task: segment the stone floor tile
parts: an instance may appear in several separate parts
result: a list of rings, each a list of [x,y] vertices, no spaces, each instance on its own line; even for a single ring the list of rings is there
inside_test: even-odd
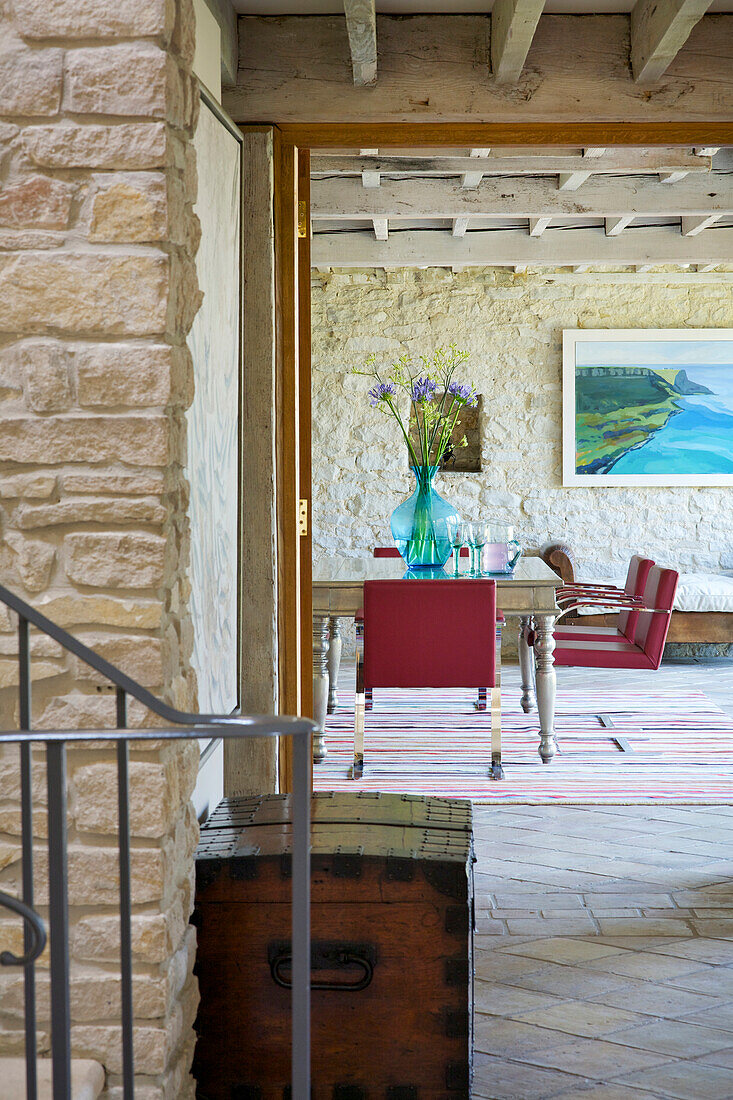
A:
[[[569,891],[547,891],[540,893],[523,894],[519,892],[506,892],[502,890],[496,890],[493,895],[498,909],[517,909],[522,908],[538,910],[544,908],[583,909],[584,905],[580,895],[576,895]]]
[[[609,945],[576,938],[552,937],[510,947],[504,948],[504,953],[526,955],[537,958],[542,958],[551,962],[578,963],[585,960],[623,954],[623,950]]]
[[[659,1053],[665,1053],[678,1058],[692,1058],[715,1051],[731,1047],[731,1037],[730,1032],[674,1020],[663,1020],[641,1026],[636,1026],[627,1031],[620,1031],[611,1037],[613,1042]]]
[[[592,1038],[602,1037],[633,1025],[646,1023],[649,1019],[643,1015],[585,1001],[570,1001],[564,1003],[530,1011],[514,1017],[523,1022],[536,1024],[543,1028],[552,1028],[565,1033]]]
[[[701,1011],[685,1016],[685,1022],[697,1023],[707,1026],[733,1031],[733,1002],[725,1005],[721,1005]]]
[[[733,1070],[733,1045],[729,1047],[716,1051],[704,1056],[699,1060],[707,1064],[714,1065]]]
[[[684,989],[711,995],[733,1001],[733,967],[726,967],[716,966],[688,974],[670,978],[668,983]]]
[[[509,1020],[478,1014],[475,1023],[475,1050],[480,1052],[506,1058],[512,1058],[527,1052],[549,1049],[553,1047],[568,1044],[568,1035],[556,1030],[551,1030],[543,1026],[530,1025],[513,1019]]]
[[[492,1058],[476,1066],[472,1094],[473,1100],[546,1100],[568,1090],[579,1081],[578,1077],[561,1071],[542,1069],[524,1064],[497,1058]]]
[[[602,935],[632,936],[637,934],[652,935],[689,936],[693,933],[684,921],[671,919],[652,919],[635,920],[632,916],[619,918],[605,918],[599,915],[598,920]]]
[[[701,971],[704,965],[698,961],[688,960],[684,963],[682,960],[649,952],[639,952],[629,955],[585,961],[582,965],[590,969],[599,970],[633,978],[637,978],[661,983],[669,980],[676,985],[682,984],[682,980],[685,975],[694,975]],[[709,992],[703,989],[699,992]]]
[[[707,919],[714,920],[733,920],[733,899],[727,899],[726,904],[713,907],[697,907],[690,910],[691,914],[699,920],[703,920]]]
[[[623,1074],[663,1065],[669,1057],[618,1045],[605,1040],[577,1038],[565,1045],[546,1050],[526,1052],[520,1056],[521,1060],[549,1068],[561,1069],[597,1080],[606,1081]]]
[[[585,905],[590,909],[605,908],[633,908],[672,907],[671,895],[664,893],[653,893],[640,890],[632,894],[607,892],[598,894],[588,893],[583,894]]]
[[[720,940],[713,938],[700,937],[681,941],[672,940],[667,943],[654,948],[649,948],[652,952],[688,959],[697,959],[703,962],[718,965],[725,965],[733,963],[733,943],[727,940]]]
[[[556,1096],[554,1100],[659,1100],[662,1094],[641,1089],[632,1088],[627,1085],[602,1084],[574,1090]]]
[[[721,1004],[722,1000],[701,994],[684,991],[670,985],[658,985],[648,981],[630,981],[621,988],[604,992],[589,998],[598,1003],[608,1004],[615,1007],[670,1019],[675,1019]]]
[[[629,936],[617,936],[597,935],[592,942],[601,942],[622,948],[629,951],[644,951],[670,944],[679,944],[687,941],[679,937],[635,935]]]
[[[652,1087],[664,1096],[677,1098],[677,1100],[729,1100],[733,1095],[733,1075],[724,1068],[708,1065],[699,1061],[679,1061],[659,1067],[652,1072],[633,1073],[617,1080],[617,1084],[628,1084],[632,1086]]]
[[[547,964],[543,969],[524,976],[515,976],[508,980],[524,989],[548,993],[565,999],[586,1000],[604,993],[622,989],[627,984],[628,979],[602,972],[592,971],[585,968],[554,964]]]
[[[476,951],[475,972],[477,979],[502,983],[507,982],[511,983],[514,976],[524,977],[544,968],[546,962],[528,956],[510,955],[505,952],[483,951]]]
[[[691,923],[693,928],[698,935],[710,938],[728,939],[733,940],[733,919],[714,920],[706,919],[694,919]]]
[[[536,935],[570,935],[596,931],[596,926],[590,916],[582,916],[578,914],[570,918],[534,917],[513,917],[507,918],[507,927],[511,933],[524,933]]]
[[[475,1007],[477,1012],[498,1016],[513,1016],[519,1013],[538,1007],[549,1006],[558,1002],[558,998],[552,995],[525,989],[510,985],[503,985],[492,982],[476,981],[475,986]]]

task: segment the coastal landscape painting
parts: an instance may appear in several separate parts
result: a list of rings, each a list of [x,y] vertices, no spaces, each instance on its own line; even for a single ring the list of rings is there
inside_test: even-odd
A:
[[[688,485],[692,486],[733,485],[733,330],[681,329],[677,330],[567,330],[563,332],[563,485]]]

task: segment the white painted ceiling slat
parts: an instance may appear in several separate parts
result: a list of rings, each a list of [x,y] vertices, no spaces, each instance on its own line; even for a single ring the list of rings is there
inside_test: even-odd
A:
[[[575,191],[591,177],[591,171],[579,171],[577,172],[563,172],[558,175],[558,190]]]
[[[352,61],[353,81],[356,86],[370,86],[375,84],[377,79],[377,49],[375,0],[344,0],[344,9]]]
[[[529,218],[528,223],[529,235],[533,237],[540,237],[549,226],[552,220],[550,217],[538,217],[536,218]]]
[[[633,220],[633,216],[624,215],[619,217],[605,219],[605,234],[610,237],[619,236],[628,226]]]
[[[381,188],[364,190],[358,179],[342,178],[314,179],[311,188],[312,216],[315,220],[356,221],[381,216],[418,220],[433,219],[451,220],[465,216],[525,219],[547,224],[550,218],[577,217],[599,218],[708,216],[713,214],[733,216],[733,180],[730,176],[705,173],[701,176],[693,174],[673,187],[661,184],[655,176],[634,178],[594,176],[579,193],[558,190],[552,177],[485,178],[479,191],[465,190],[456,180],[424,178],[418,179],[383,180]],[[530,228],[531,235],[539,235],[544,229]]]
[[[385,242],[388,241],[389,235],[389,226],[387,218],[373,218],[373,226],[374,236],[377,241]]]
[[[360,232],[315,234],[312,246],[312,261],[315,266],[353,267],[448,266],[459,264],[472,266],[530,264],[557,266],[589,264],[639,265],[643,264],[728,263],[733,255],[733,229],[715,229],[685,238],[676,227],[639,228],[616,237],[606,237],[603,228],[592,229],[552,230],[535,239],[522,230],[474,231],[459,240],[444,231],[420,230],[393,232],[387,243],[377,241],[373,234]]]
[[[637,0],[631,12],[631,59],[633,76],[637,83],[650,84],[659,81],[688,38],[693,28],[711,5],[712,0]]]
[[[516,83],[519,79],[538,23],[544,7],[544,0],[494,0],[491,15],[491,42],[490,46],[492,75],[498,84]]]
[[[468,217],[459,217],[452,220],[452,237],[463,237],[466,233],[468,225]]]

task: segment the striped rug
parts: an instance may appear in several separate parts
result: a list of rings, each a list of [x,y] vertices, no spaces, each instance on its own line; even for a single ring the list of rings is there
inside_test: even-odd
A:
[[[556,723],[560,752],[549,766],[542,765],[537,754],[538,722],[536,712],[524,715],[513,692],[503,699],[503,760],[506,777],[503,782],[490,782],[490,716],[473,710],[474,693],[463,691],[375,691],[374,709],[366,715],[365,775],[357,785],[347,777],[353,753],[353,696],[342,692],[340,709],[328,718],[326,729],[327,760],[313,769],[315,790],[403,792],[469,798],[478,803],[561,804],[690,804],[733,803],[733,720],[698,690],[665,690],[562,691],[558,697]],[[625,754],[610,738],[615,733],[625,739],[633,751]],[[605,729],[597,716],[610,715],[615,729]]]

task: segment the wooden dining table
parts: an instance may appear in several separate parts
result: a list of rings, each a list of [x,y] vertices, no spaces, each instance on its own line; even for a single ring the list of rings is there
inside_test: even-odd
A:
[[[555,645],[553,633],[556,618],[560,612],[556,602],[556,590],[564,582],[539,556],[524,556],[511,574],[494,575],[497,585],[497,605],[508,619],[518,619],[518,650],[521,678],[521,706],[527,714],[536,707],[539,721],[539,755],[544,763],[549,763],[557,752],[555,725],[556,677],[553,655]],[[337,683],[342,645],[339,619],[353,619],[363,604],[364,582],[368,580],[393,580],[405,577],[407,568],[402,558],[351,557],[334,553],[313,563],[313,659],[314,717],[319,732],[314,738],[314,763],[321,763],[326,756],[324,733],[326,718],[338,706]],[[442,575],[450,577],[453,571],[447,568]],[[461,579],[472,579],[463,573]]]

